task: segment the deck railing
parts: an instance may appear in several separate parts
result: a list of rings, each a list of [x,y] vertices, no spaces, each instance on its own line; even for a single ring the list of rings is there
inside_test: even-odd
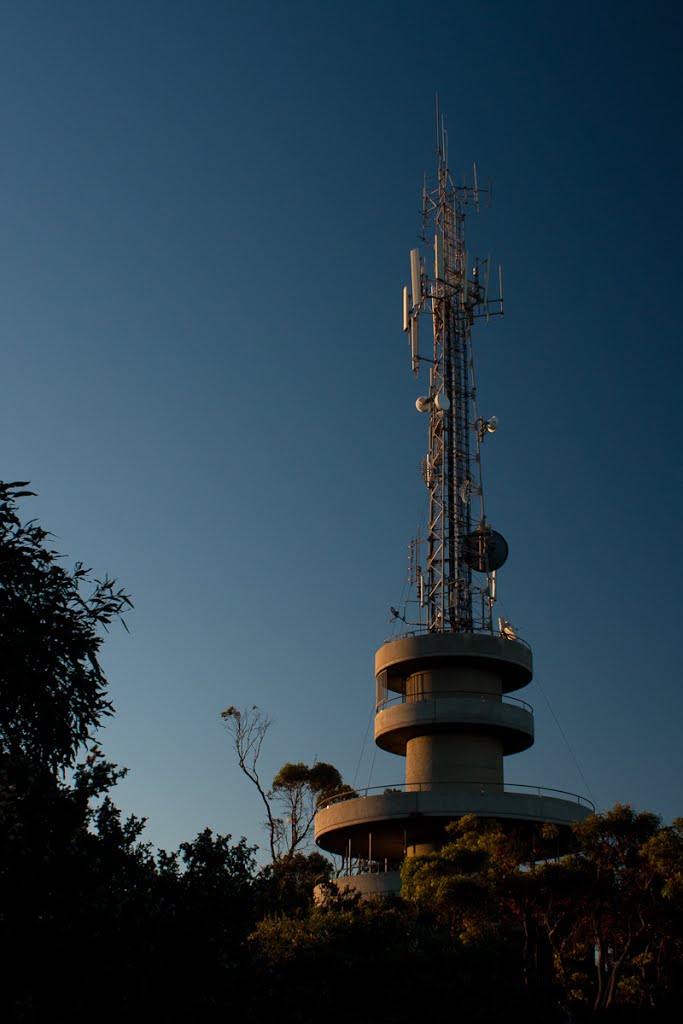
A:
[[[438,635],[484,635],[518,644],[530,650],[532,646],[525,640],[510,629],[509,633],[502,633],[497,629],[491,629],[487,627],[472,627],[460,630],[440,630],[436,631],[422,624],[410,624],[407,628],[385,639],[383,643],[387,644],[398,640],[415,636]]]
[[[501,700],[500,695],[481,693],[481,691],[439,690],[437,694],[421,693],[407,695],[403,692],[392,697],[381,698],[378,702],[376,708],[376,713],[396,703],[418,703],[426,701],[437,701],[445,697],[465,697],[476,698],[484,702],[492,701],[497,702]],[[502,695],[502,703],[517,705],[533,715],[533,707],[528,703],[518,698]]]
[[[319,810],[350,799],[366,798],[370,795],[388,795],[392,793],[406,793],[425,792],[433,790],[435,785],[444,785],[471,786],[473,790],[480,789],[482,793],[496,791],[488,788],[491,784],[476,780],[466,780],[458,779],[424,782],[412,782],[408,785],[404,782],[389,786],[377,786],[337,793],[323,798],[318,805]],[[502,785],[505,793],[533,794],[541,798],[545,796],[565,798],[584,806],[594,813],[596,809],[594,803],[583,796],[564,790],[526,784],[506,783]]]

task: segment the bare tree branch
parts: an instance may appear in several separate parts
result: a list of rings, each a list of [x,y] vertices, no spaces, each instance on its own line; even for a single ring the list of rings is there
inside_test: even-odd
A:
[[[240,768],[256,787],[266,810],[270,849],[273,860],[278,860],[281,823],[274,816],[268,795],[261,782],[258,770],[258,763],[264,739],[272,721],[255,705],[250,709],[240,710],[233,706],[229,707],[220,714],[232,739]]]

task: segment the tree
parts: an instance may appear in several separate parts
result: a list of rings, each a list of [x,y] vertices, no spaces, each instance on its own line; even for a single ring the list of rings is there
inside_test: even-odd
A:
[[[3,966],[0,1013],[3,1020],[34,1024],[52,1018],[84,1019],[94,1014],[103,1022],[158,1016],[204,1024],[241,1015],[249,966],[245,939],[254,926],[260,884],[250,846],[206,830],[176,853],[155,852],[142,838],[144,819],[123,816],[109,795],[125,771],[104,760],[94,734],[104,718],[113,712],[98,657],[103,631],[131,602],[111,579],[93,580],[79,562],[71,573],[58,564],[59,557],[47,542],[49,535],[34,523],[22,524],[16,502],[30,493],[17,484],[0,484],[0,961]]]
[[[276,842],[277,832],[276,823],[268,793],[261,780],[259,769],[259,762],[263,742],[272,721],[254,704],[251,709],[241,710],[231,705],[220,714],[231,737],[240,769],[255,786],[266,811],[267,827],[271,856],[274,862],[278,857],[278,851]]]
[[[657,815],[647,812],[636,812],[628,805],[617,804],[608,812],[593,815],[574,827],[580,849],[568,862],[567,867],[584,877],[583,891],[575,903],[576,938],[591,950],[594,969],[593,1004],[595,1010],[607,1010],[616,1005],[631,1006],[642,1013],[654,1008],[659,1013],[679,1008],[683,972],[680,967],[683,950],[683,822],[679,820],[666,827]]]
[[[107,697],[107,683],[97,656],[103,640],[101,633],[131,605],[130,598],[109,578],[91,579],[91,571],[78,561],[71,572],[58,564],[59,556],[47,543],[50,535],[33,521],[21,523],[17,500],[33,494],[24,482],[0,483],[0,731],[0,750],[13,756],[22,755],[55,771],[73,766],[79,750],[91,740],[104,718],[113,712]]]
[[[310,767],[301,762],[284,764],[274,777],[270,793],[278,801],[282,815],[274,819],[276,830],[276,845],[281,857],[289,860],[309,838],[318,805],[325,797],[344,790],[342,776],[336,768],[328,763],[317,761]]]
[[[0,990],[0,1019],[35,1024],[48,1019],[85,1019],[95,1013],[99,1022],[160,1016],[200,1024],[224,1020],[241,1012],[249,964],[244,941],[256,923],[257,878],[252,850],[243,840],[232,845],[230,836],[215,836],[206,829],[193,842],[182,844],[178,853],[155,852],[140,839],[143,822],[136,818],[124,819],[107,792],[121,773],[99,759],[78,768],[73,785],[68,785],[52,772],[23,760],[23,775],[14,766],[9,780],[2,770],[6,760],[0,757],[0,960],[3,965],[3,984]]]
[[[328,884],[333,871],[333,864],[327,857],[315,850],[307,854],[297,852],[287,859],[275,860],[261,871],[259,879],[260,912],[262,916],[268,917],[285,915],[292,916],[309,911],[314,904],[316,886]]]
[[[454,937],[465,943],[473,944],[493,936],[498,936],[505,925],[514,921],[515,915],[507,913],[508,908],[501,904],[500,894],[517,870],[523,854],[522,847],[514,833],[495,822],[485,822],[472,815],[466,815],[446,827],[451,840],[437,853],[405,859],[401,869],[402,885],[401,894],[404,899],[429,912],[443,925],[447,926]]]
[[[528,845],[509,827],[468,816],[449,826],[451,841],[435,854],[408,859],[402,867],[402,896],[421,913],[429,913],[441,927],[447,927],[454,940],[481,951],[507,948],[506,965],[517,970],[516,982],[530,989],[538,1006],[562,1006],[571,1019],[581,1019],[589,1013],[608,1014],[616,1019],[666,1020],[680,1014],[680,996],[683,989],[683,820],[664,827],[657,815],[618,805],[574,825],[574,852],[554,860],[535,859],[528,863]]]
[[[342,776],[336,768],[328,763],[316,761],[310,767],[301,762],[284,764],[276,774],[268,791],[260,778],[259,763],[263,742],[272,721],[255,705],[248,709],[241,710],[231,705],[220,714],[232,739],[240,768],[255,786],[266,811],[266,821],[272,862],[291,860],[309,841],[316,811],[320,801],[334,793],[352,792],[351,787],[343,783]]]
[[[528,992],[514,979],[508,951],[459,943],[448,931],[405,901],[390,899],[363,900],[354,894],[336,893],[336,899],[296,916],[271,915],[260,921],[249,938],[255,974],[254,994],[247,1018],[256,1024],[273,1020],[273,1006],[280,1021],[304,1024],[320,1020],[320,1006],[325,1008],[325,1021],[342,1024],[350,1020],[371,1024],[410,1024],[427,1016],[451,1016],[476,1024],[488,1024],[492,1021],[523,1019],[531,1024],[554,1024],[559,1018],[546,1011],[536,1015]]]

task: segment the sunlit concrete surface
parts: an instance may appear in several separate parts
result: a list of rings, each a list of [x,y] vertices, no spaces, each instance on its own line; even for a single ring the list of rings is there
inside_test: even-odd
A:
[[[385,871],[380,871],[372,873],[357,874],[330,879],[330,883],[341,893],[348,892],[360,894],[364,898],[392,896],[400,895],[401,879],[399,870]],[[323,886],[315,886],[315,902],[324,903],[327,889]]]
[[[592,812],[592,808],[576,799],[533,792],[487,792],[484,786],[475,787],[463,783],[462,789],[443,783],[426,792],[388,792],[363,796],[337,802],[321,809],[315,817],[315,841],[322,848],[336,854],[362,858],[400,860],[418,846],[443,844],[447,837],[445,827],[449,822],[468,814],[537,828],[547,822],[567,829],[575,822],[583,820]]]
[[[502,678],[504,692],[510,692],[525,686],[531,681],[533,673],[533,661],[531,649],[523,642],[484,633],[437,633],[404,637],[385,644],[375,654],[375,675],[387,671],[389,689],[400,691],[404,678],[425,668],[457,665],[459,672],[464,673],[470,667],[492,670]]]
[[[378,712],[375,718],[375,741],[380,748],[393,753],[405,755],[408,741],[427,732],[453,732],[455,722],[459,733],[483,733],[497,736],[501,741],[503,754],[517,753],[530,747],[534,741],[534,723],[532,713],[524,707],[504,702],[483,694],[478,696],[449,697],[438,700],[393,704]]]

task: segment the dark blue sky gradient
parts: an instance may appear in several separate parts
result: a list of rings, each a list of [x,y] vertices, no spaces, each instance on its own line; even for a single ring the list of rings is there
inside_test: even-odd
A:
[[[389,633],[388,608],[401,599],[407,550],[425,504],[419,466],[427,439],[401,326],[401,292],[420,228],[422,178],[435,171],[434,98],[437,91],[449,133],[450,168],[458,179],[473,166],[494,181],[494,207],[468,219],[469,250],[503,263],[507,316],[475,332],[479,409],[501,422],[483,453],[487,508],[511,549],[499,579],[501,610],[534,647],[537,680],[520,695],[536,707],[536,747],[506,760],[506,779],[582,792],[604,809],[619,800],[673,819],[681,806],[680,533],[681,251],[681,13],[674,3],[478,4],[332,3],[96,2],[0,2],[0,266],[3,369],[1,477],[30,480],[39,496],[26,503],[68,557],[119,577],[135,599],[129,635],[115,628],[104,654],[117,714],[101,736],[108,756],[131,769],[118,794],[124,810],[149,816],[148,837],[171,848],[206,826],[262,842],[259,804],[235,765],[218,714],[226,706],[260,704],[274,720],[263,764],[268,777],[286,760],[330,760],[357,786],[395,784],[403,778],[403,761],[375,752],[367,729],[374,701],[373,653]]]

